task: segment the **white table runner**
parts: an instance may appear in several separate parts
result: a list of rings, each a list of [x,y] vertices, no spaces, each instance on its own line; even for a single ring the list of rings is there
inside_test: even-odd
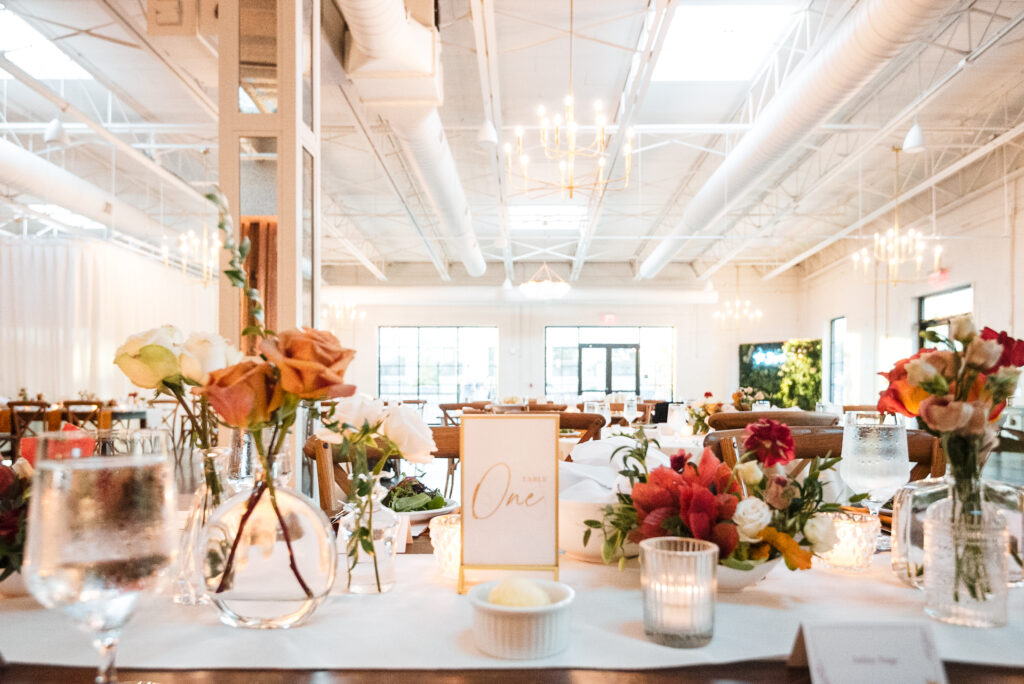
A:
[[[189,608],[172,605],[166,597],[148,599],[126,631],[119,648],[118,663],[124,667],[167,669],[210,669],[214,668],[303,669],[469,669],[514,667],[636,669],[783,658],[789,654],[800,620],[927,620],[922,613],[924,594],[900,585],[888,568],[888,554],[877,556],[874,569],[860,576],[822,569],[792,573],[780,565],[761,584],[737,594],[719,594],[712,644],[700,649],[674,649],[650,643],[643,635],[638,567],[630,567],[621,573],[611,567],[564,561],[562,579],[578,591],[573,608],[573,636],[568,650],[550,658],[531,661],[502,661],[476,651],[471,632],[471,607],[466,596],[456,596],[453,584],[436,576],[431,555],[398,556],[398,586],[388,594],[372,596],[332,595],[305,626],[283,632],[235,629],[220,625],[211,607]],[[93,667],[97,660],[85,634],[76,630],[69,619],[37,607],[30,598],[0,600],[0,653],[11,662]],[[1024,589],[1010,593],[1010,625],[997,629],[964,629],[931,622],[942,660],[1024,667]]]

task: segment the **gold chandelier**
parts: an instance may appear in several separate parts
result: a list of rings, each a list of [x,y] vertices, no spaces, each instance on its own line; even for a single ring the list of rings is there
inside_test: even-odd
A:
[[[631,171],[634,133],[631,128],[626,131],[626,140],[621,149],[624,157],[624,173],[617,177],[609,177],[613,169],[608,168],[608,145],[611,137],[607,134],[607,122],[600,100],[594,104],[593,138],[588,142],[579,140],[583,131],[575,119],[576,103],[573,86],[574,36],[574,3],[570,0],[569,92],[564,99],[564,120],[561,113],[548,118],[545,106],[539,105],[537,111],[538,144],[546,161],[557,162],[558,178],[531,175],[527,150],[530,145],[524,145],[524,129],[520,126],[515,129],[515,142],[505,142],[506,174],[512,187],[519,185],[528,196],[530,192],[556,191],[572,200],[576,192],[589,192],[605,189],[624,189],[628,187]],[[594,162],[582,170],[576,163],[582,159]]]
[[[885,269],[884,277],[874,277],[875,282],[881,282],[895,286],[900,283],[918,282],[923,280],[922,269],[925,261],[926,241],[935,237],[926,237],[923,233],[912,228],[905,231],[901,229],[899,217],[899,204],[897,200],[893,208],[893,226],[883,233],[876,232],[873,237],[873,249],[869,250],[867,245],[852,254],[854,269],[866,281],[870,281],[876,273],[876,265],[883,265]],[[935,244],[932,253],[932,272],[939,272],[942,268],[942,244]],[[900,147],[893,147],[896,157],[896,171],[894,185],[894,200],[899,198],[899,157]],[[935,219],[934,189],[933,190],[932,220],[934,228]],[[913,275],[908,274],[912,267]]]

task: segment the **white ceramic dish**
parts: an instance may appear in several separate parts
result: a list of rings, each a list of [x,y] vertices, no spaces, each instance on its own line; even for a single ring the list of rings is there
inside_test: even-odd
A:
[[[514,607],[495,605],[487,600],[491,590],[502,581],[496,580],[478,585],[469,590],[468,595],[473,607],[473,634],[477,647],[483,652],[497,658],[522,660],[544,658],[560,652],[568,646],[571,617],[570,607],[575,595],[573,588],[559,582],[538,579],[533,581],[550,597],[552,604],[536,607]]]
[[[396,512],[397,515],[408,517],[411,523],[418,523],[427,522],[433,518],[442,515],[453,512],[459,507],[459,503],[451,499],[447,499],[444,507],[436,509],[423,511]]]
[[[559,500],[559,527],[558,536],[560,549],[570,558],[586,562],[603,564],[602,553],[603,537],[600,530],[593,530],[589,544],[583,546],[583,536],[587,528],[582,521],[590,519],[602,520],[603,510],[608,504],[567,500]],[[639,556],[639,546],[630,542],[625,545],[624,550],[627,557]]]
[[[738,592],[763,580],[781,561],[783,557],[779,556],[764,563],[749,571],[739,570],[720,565],[716,567],[717,588],[719,592],[728,593]]]

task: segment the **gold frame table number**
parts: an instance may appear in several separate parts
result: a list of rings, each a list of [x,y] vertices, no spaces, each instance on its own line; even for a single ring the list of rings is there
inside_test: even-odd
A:
[[[558,414],[523,414],[464,415],[460,432],[460,446],[462,477],[462,538],[457,590],[461,594],[466,592],[465,570],[541,571],[551,572],[557,582],[559,570],[558,541],[558,450],[559,422]]]

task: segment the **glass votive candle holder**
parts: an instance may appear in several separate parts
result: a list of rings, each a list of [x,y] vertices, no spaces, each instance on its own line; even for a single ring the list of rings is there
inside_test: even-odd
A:
[[[643,601],[643,618],[645,633],[653,642],[676,648],[692,648],[707,645],[712,639],[714,624],[714,602],[716,587],[716,569],[718,561],[718,546],[710,542],[688,538],[660,537],[640,541],[641,584]]]
[[[880,530],[880,522],[878,518],[869,514],[848,512],[826,513],[832,520],[837,534],[837,542],[831,550],[820,555],[825,565],[829,567],[859,572],[869,569],[876,547],[876,540]]]
[[[441,575],[447,578],[457,578],[460,563],[461,551],[461,514],[455,513],[433,517],[430,521],[429,526],[430,537],[436,566]]]

